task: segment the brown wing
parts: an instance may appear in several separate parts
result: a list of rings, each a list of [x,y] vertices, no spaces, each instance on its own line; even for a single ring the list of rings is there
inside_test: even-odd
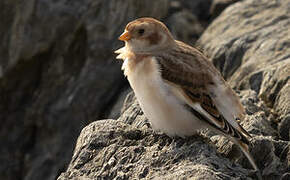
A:
[[[212,125],[217,129],[238,139],[248,144],[248,140],[246,136],[251,137],[239,124],[238,129],[234,128],[223,116],[216,106],[209,91],[207,90],[207,86],[215,86],[214,82],[211,75],[221,76],[213,67],[209,66],[206,58],[199,52],[197,50],[193,51],[189,49],[179,49],[163,55],[156,55],[156,59],[160,67],[161,71],[162,78],[169,82],[174,84],[180,88],[183,92],[185,98],[189,100],[191,104],[197,103],[197,101],[200,105],[212,118],[204,118]],[[211,73],[207,73],[209,69]]]
[[[212,116],[215,125],[217,124],[219,125],[215,127],[217,128],[223,132],[223,133],[231,135],[231,136],[236,138],[247,144],[249,144],[249,141],[245,135],[249,137],[251,137],[246,130],[245,130],[240,126],[241,129],[243,129],[243,133],[242,133],[236,129],[230,124],[228,122],[221,114],[216,107],[213,102],[210,96],[207,94],[203,92],[199,92],[195,90],[185,89],[184,88],[185,94],[192,102],[196,102],[200,103],[200,105],[208,114]]]

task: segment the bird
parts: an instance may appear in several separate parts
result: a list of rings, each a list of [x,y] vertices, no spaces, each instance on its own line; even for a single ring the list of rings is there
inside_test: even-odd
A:
[[[164,133],[171,137],[176,136],[183,137],[195,135],[200,129],[209,129],[214,131],[227,137],[238,145],[256,172],[259,179],[262,179],[258,168],[254,160],[249,151],[250,140],[252,136],[238,123],[245,118],[245,111],[238,97],[229,85],[207,57],[198,49],[184,43],[175,39],[165,24],[160,21],[150,17],[143,17],[132,21],[127,24],[124,31],[119,37],[120,40],[125,42],[125,46],[115,51],[117,55],[116,59],[123,59],[122,69],[132,88],[143,112],[148,119],[153,129]]]

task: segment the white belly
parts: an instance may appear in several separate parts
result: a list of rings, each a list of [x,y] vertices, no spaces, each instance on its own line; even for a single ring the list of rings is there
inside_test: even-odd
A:
[[[163,81],[160,74],[158,70],[158,66],[154,58],[149,58],[137,64],[134,69],[127,73],[127,76],[130,84],[145,115],[149,120],[151,124],[153,129],[160,130],[170,136],[178,135],[179,136],[186,136],[195,134],[200,128],[204,127],[201,121],[199,120],[191,113],[184,107],[184,102],[176,97],[172,92],[172,87],[168,84]]]

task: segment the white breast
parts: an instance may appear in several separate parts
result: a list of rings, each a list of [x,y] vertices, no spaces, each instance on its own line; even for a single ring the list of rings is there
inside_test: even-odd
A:
[[[123,68],[125,73],[141,107],[145,115],[149,120],[154,130],[160,130],[169,135],[172,136],[176,135],[181,136],[185,136],[194,134],[199,129],[203,127],[202,122],[192,115],[189,111],[184,108],[184,102],[183,102],[173,94],[173,87],[162,80],[158,65],[155,59],[151,57],[145,59],[141,61],[132,68],[129,67],[130,60],[126,59],[123,65]]]

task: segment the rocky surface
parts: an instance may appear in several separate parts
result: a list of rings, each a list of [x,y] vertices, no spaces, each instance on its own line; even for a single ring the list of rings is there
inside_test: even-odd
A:
[[[0,0],[0,123],[0,179],[10,180],[19,179],[54,179],[67,168],[72,155],[73,148],[81,129],[94,120],[106,118],[117,118],[120,113],[121,104],[127,92],[128,85],[120,70],[120,63],[116,62],[112,52],[122,44],[116,39],[127,23],[135,18],[143,16],[149,16],[164,20],[171,28],[181,24],[185,32],[178,31],[186,41],[192,43],[197,39],[208,23],[210,4],[210,0],[202,0],[189,2],[180,0],[174,2],[167,0],[127,0],[123,1],[115,0],[94,0],[76,1],[60,0],[56,1],[48,0]],[[179,17],[189,17],[186,21],[179,22]],[[177,30],[174,36],[178,37]],[[182,12],[186,11],[186,16]]]
[[[241,99],[241,103],[245,106],[247,115],[241,124],[252,136],[250,151],[262,173],[264,179],[289,179],[290,173],[289,112],[289,82],[290,48],[289,39],[290,19],[289,15],[290,1],[280,0],[275,1],[259,0],[245,0],[230,6],[214,21],[210,25],[199,40],[198,44],[211,59],[216,66],[237,92]],[[237,147],[221,136],[205,130],[200,135],[183,139],[178,138],[172,139],[158,132],[153,133],[132,92],[126,98],[120,117],[116,120],[103,120],[92,123],[83,129],[78,139],[72,159],[67,171],[61,174],[58,179],[76,179],[113,178],[117,179],[140,178],[152,179],[156,178],[171,179],[193,178],[198,179],[256,179],[247,160],[240,152]]]
[[[230,5],[235,3],[241,0],[213,0],[210,8],[210,15],[212,19],[213,17],[213,19],[222,13],[224,9]]]
[[[215,65],[222,73],[235,89],[239,90],[250,89],[256,92],[266,106],[270,108],[272,117],[268,120],[274,125],[279,127],[278,133],[281,139],[289,141],[289,122],[290,106],[289,102],[290,86],[289,80],[290,76],[290,18],[289,14],[290,10],[290,1],[257,1],[254,0],[237,3],[226,9],[219,18],[212,23],[203,34],[198,43],[204,51],[212,60]]]
[[[120,63],[116,62],[112,52],[122,45],[116,40],[127,22],[141,16],[150,16],[163,20],[172,31],[175,37],[190,44],[194,44],[212,19],[218,15],[227,6],[237,0],[197,0],[193,1],[179,0],[140,0],[111,1],[101,0],[69,1],[30,0],[22,1],[1,0],[0,5],[0,132],[0,179],[10,180],[19,179],[61,179],[91,179],[96,177],[125,179],[130,177],[141,178],[163,177],[169,179],[175,179],[183,177],[193,177],[201,179],[249,179],[254,178],[247,160],[237,152],[235,147],[225,139],[205,130],[202,135],[185,139],[171,139],[161,133],[153,132],[132,93],[126,98],[126,104],[122,105],[128,91],[128,85],[120,70]],[[273,179],[283,176],[286,180],[290,175],[285,173],[290,171],[289,130],[290,125],[289,104],[289,63],[289,0],[271,1],[246,0],[232,5],[214,21],[199,40],[199,44],[231,83],[234,88],[238,91],[247,110],[248,116],[241,124],[254,135],[252,151],[265,177]],[[71,161],[72,153],[77,138],[83,126],[84,128],[78,140]],[[93,121],[105,118],[114,118],[119,120],[101,120],[84,127]]]
[[[256,179],[255,174],[251,170],[251,166],[246,159],[240,152],[237,147],[221,136],[207,131],[202,132],[200,136],[189,137],[185,139],[177,138],[172,139],[159,132],[153,132],[139,106],[133,93],[129,93],[124,105],[121,117],[117,120],[104,120],[95,122],[83,129],[78,139],[76,147],[70,164],[67,171],[60,176],[57,180],[72,179],[92,179],[99,178],[104,179],[108,178],[125,179],[131,178],[166,179],[180,179],[185,178],[208,179]],[[251,90],[245,90],[240,92],[240,96],[248,114],[242,124],[250,133],[255,135],[251,142],[252,146],[250,150],[262,172],[265,179],[279,179],[283,174],[286,178],[289,167],[290,142],[276,139],[277,134],[275,128],[273,128],[267,118],[270,113],[268,108],[262,103],[255,92]]]
[[[118,120],[104,120],[95,122],[84,128],[78,140],[74,154],[68,171],[60,176],[58,180],[67,179],[83,178],[94,179],[98,178],[103,179],[128,179],[151,178],[164,179],[168,178],[175,179],[186,177],[191,178],[218,179],[223,179],[231,177],[237,177],[246,178],[248,172],[239,166],[234,168],[234,173],[232,170],[232,163],[227,159],[216,152],[213,146],[206,142],[208,141],[201,137],[192,137],[188,139],[177,139],[173,140],[161,134],[155,134],[152,130],[136,128],[123,122],[121,118]],[[218,173],[222,170],[223,174]]]

